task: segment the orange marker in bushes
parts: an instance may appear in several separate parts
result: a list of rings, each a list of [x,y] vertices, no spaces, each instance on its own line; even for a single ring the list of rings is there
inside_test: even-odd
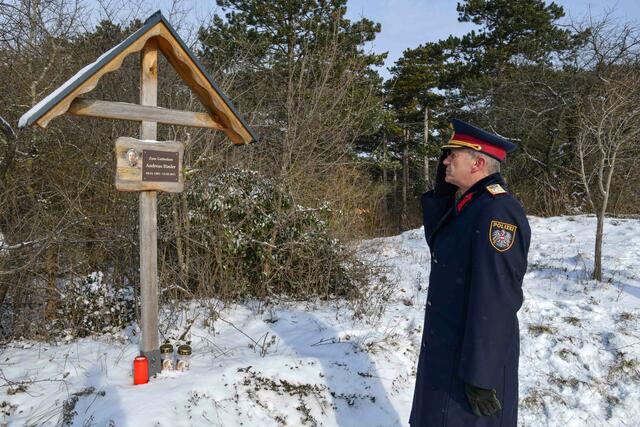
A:
[[[148,382],[148,361],[147,357],[143,356],[138,356],[134,358],[133,367],[133,379],[134,385],[144,384]]]

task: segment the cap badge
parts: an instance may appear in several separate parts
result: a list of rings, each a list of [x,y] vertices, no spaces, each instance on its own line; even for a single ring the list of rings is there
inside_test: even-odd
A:
[[[517,229],[515,225],[495,220],[492,220],[490,225],[489,238],[492,246],[498,251],[503,252],[511,248],[515,239],[515,233]]]

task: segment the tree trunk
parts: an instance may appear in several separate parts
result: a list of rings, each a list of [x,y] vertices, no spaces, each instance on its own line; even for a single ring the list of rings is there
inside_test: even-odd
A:
[[[597,224],[595,244],[594,267],[592,278],[593,279],[598,281],[602,281],[602,248],[604,219],[605,219],[603,212],[601,212],[596,215],[597,217]]]
[[[58,299],[57,296],[56,283],[57,273],[56,252],[54,246],[50,244],[46,251],[46,265],[47,287],[47,302],[45,307],[44,318],[49,321],[55,319],[56,315],[56,308]]]
[[[12,164],[15,157],[17,146],[17,138],[15,133],[9,124],[0,115],[0,131],[2,131],[0,138],[4,140],[6,147],[3,153],[2,159],[0,162],[0,191],[4,191],[6,189],[5,180],[7,172]]]
[[[429,157],[428,149],[429,139],[429,114],[430,110],[426,106],[424,116],[424,141],[425,145],[424,164],[424,174],[425,190],[430,187]]]
[[[386,188],[388,180],[387,161],[387,146],[388,142],[387,138],[387,134],[385,132],[383,139],[383,153],[382,172],[382,176],[383,186],[385,189],[383,200],[383,207],[385,215],[388,211],[388,194]]]
[[[0,305],[1,307],[4,302],[9,289],[10,281],[8,280],[4,280],[0,281]],[[2,331],[3,330],[1,324],[0,327],[0,331]]]
[[[382,172],[382,176],[383,184],[386,185],[388,180],[387,163],[387,143],[388,143],[387,139],[387,135],[385,132],[383,139],[383,155]]]
[[[401,223],[401,229],[404,230],[407,224],[407,191],[409,183],[409,148],[408,146],[409,140],[408,136],[410,131],[406,130],[404,132],[403,161],[403,168],[402,191],[402,200]]]
[[[396,214],[398,205],[397,199],[398,195],[398,175],[397,170],[394,166],[393,173],[393,199],[392,210],[394,214]],[[400,215],[393,215],[398,219],[397,226],[397,227],[398,232],[401,228],[401,220]]]
[[[0,115],[0,129],[2,132],[0,135],[0,142],[5,141],[6,146],[0,164],[0,193],[5,197],[9,196],[6,192],[7,187],[6,182],[6,178],[7,172],[10,168],[14,160],[17,147],[17,138],[15,133],[9,124]],[[0,207],[0,235],[6,239],[7,234],[5,228],[9,221],[8,218],[9,214],[5,209],[6,204],[4,202]],[[0,281],[0,306],[3,304],[10,285],[10,280]],[[5,264],[0,257],[0,269]]]
[[[183,255],[184,263],[181,267],[181,273],[184,278],[184,285],[187,286],[189,280],[191,259],[190,258],[190,221],[187,197],[187,192],[183,191],[180,196],[181,207],[180,212],[181,227],[185,237],[183,240]]]
[[[181,286],[186,287],[186,278],[184,274],[185,268],[185,260],[183,248],[183,228],[179,210],[179,203],[178,199],[174,197],[172,201],[172,211],[176,237],[176,250],[177,258],[179,269],[179,279]]]
[[[593,279],[595,280],[602,281],[602,246],[604,222],[605,219],[611,192],[611,184],[617,156],[617,150],[615,150],[611,158],[610,163],[605,182],[601,185],[602,203],[599,213],[596,213],[597,217],[597,225],[595,246]]]

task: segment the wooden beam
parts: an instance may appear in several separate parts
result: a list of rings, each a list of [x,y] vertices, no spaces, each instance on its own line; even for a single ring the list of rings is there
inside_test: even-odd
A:
[[[173,125],[206,128],[220,130],[224,130],[223,125],[216,121],[207,113],[185,111],[168,109],[160,107],[149,106],[120,102],[115,102],[77,98],[72,101],[67,114],[92,117],[136,121],[150,121]]]
[[[187,52],[183,51],[179,44],[174,42],[169,30],[162,24],[160,36],[157,39],[159,48],[171,65],[182,79],[194,92],[207,109],[218,116],[220,121],[225,125],[224,131],[234,144],[238,145],[250,143],[254,139],[240,121],[209,82],[205,75],[201,72],[199,68],[190,58]]]
[[[153,40],[178,74],[193,91],[209,112],[211,119],[222,127],[216,128],[224,131],[234,144],[247,144],[253,141],[253,137],[211,84],[208,79],[175,39],[167,27],[161,22],[159,22],[138,39],[111,59],[90,77],[56,104],[36,122],[40,127],[45,128],[52,119],[67,112],[72,102],[81,95],[93,90],[104,75],[119,69],[127,56],[136,52],[140,52],[148,41]],[[163,122],[158,119],[154,122]]]
[[[158,327],[158,291],[157,260],[157,193],[153,191],[141,191],[139,197],[140,276],[141,302],[141,353],[148,357],[150,377],[160,372],[159,332]],[[150,39],[142,49],[140,61],[141,68],[140,105],[157,106],[157,93],[158,53],[157,44],[154,39]],[[155,140],[157,136],[157,123],[153,121],[142,121],[140,131],[141,140]]]

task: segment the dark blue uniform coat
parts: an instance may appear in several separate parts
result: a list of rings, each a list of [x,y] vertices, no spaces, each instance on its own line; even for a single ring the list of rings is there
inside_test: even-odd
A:
[[[434,197],[433,191],[423,194],[422,201],[425,234],[431,253],[431,269],[423,333],[410,423],[412,427],[516,426],[518,402],[519,325],[516,314],[523,302],[522,281],[526,270],[530,236],[528,221],[519,202],[509,193],[491,195],[486,186],[496,183],[507,189],[500,174],[493,174],[479,181],[459,199],[454,201],[453,197]],[[487,389],[495,389],[503,410],[493,417],[478,417],[473,414],[464,390],[464,383]]]

